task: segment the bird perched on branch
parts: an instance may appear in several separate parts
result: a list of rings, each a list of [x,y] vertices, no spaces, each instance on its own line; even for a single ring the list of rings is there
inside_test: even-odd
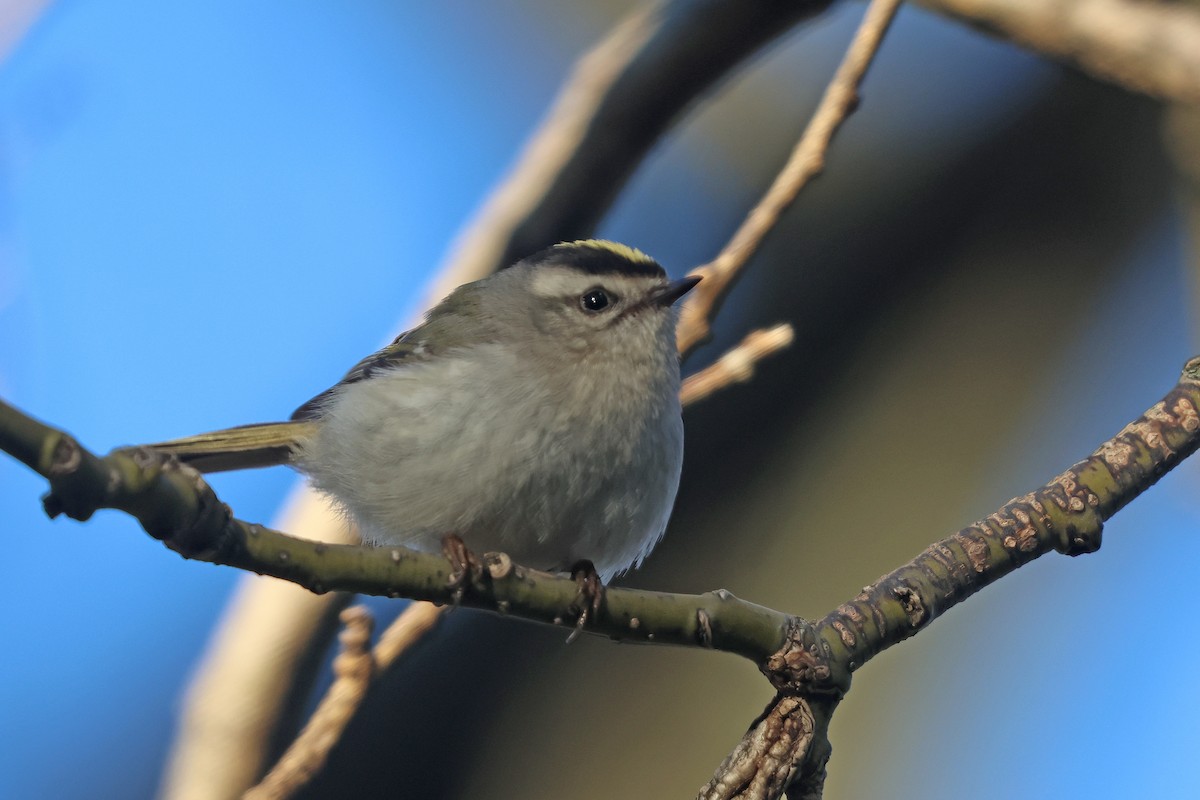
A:
[[[586,240],[555,245],[484,279],[461,286],[429,312],[424,322],[355,365],[339,383],[301,406],[287,422],[248,425],[148,446],[207,472],[287,464],[304,472],[354,520],[365,542],[435,550],[451,534],[473,549],[503,551],[520,564],[557,571],[588,561],[603,582],[641,562],[663,535],[677,490],[683,449],[675,302],[700,280],[692,277],[671,282],[660,264],[638,250],[608,241]]]

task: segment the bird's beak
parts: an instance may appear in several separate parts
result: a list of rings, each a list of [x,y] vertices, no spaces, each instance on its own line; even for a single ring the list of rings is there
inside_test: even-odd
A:
[[[700,282],[701,276],[688,276],[679,280],[670,283],[653,293],[650,298],[651,303],[663,307],[672,305]]]

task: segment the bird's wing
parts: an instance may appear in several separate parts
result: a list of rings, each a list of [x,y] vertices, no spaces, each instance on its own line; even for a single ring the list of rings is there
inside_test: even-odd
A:
[[[298,444],[314,433],[315,425],[307,421],[253,424],[147,445],[143,447],[173,456],[204,473],[263,467],[289,463]]]
[[[416,335],[420,328],[416,328],[399,336],[391,343],[355,364],[338,383],[301,405],[289,418],[294,421],[306,421],[320,418],[329,399],[343,386],[368,379],[381,370],[395,367],[417,360],[423,360],[429,356],[429,352],[420,337]]]
[[[365,380],[382,370],[430,357],[424,342],[423,325],[401,335],[385,347],[360,361],[334,386],[310,400],[295,411],[288,422],[247,425],[148,445],[150,449],[170,454],[203,472],[212,472],[269,466],[291,462],[299,445],[317,431],[317,424],[330,397],[342,386]]]

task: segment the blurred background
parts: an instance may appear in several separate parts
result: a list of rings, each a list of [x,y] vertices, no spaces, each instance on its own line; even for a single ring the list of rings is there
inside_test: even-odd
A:
[[[757,379],[689,410],[683,487],[666,541],[626,584],[688,593],[720,588],[782,610],[818,617],[930,542],[1042,484],[1158,400],[1197,346],[1189,246],[1160,105],[1103,85],[915,8],[903,9],[865,86],[863,106],[835,142],[826,174],[806,191],[741,281],[719,319],[717,339],[687,365],[698,368],[753,328],[788,320],[798,328],[795,348],[761,366]],[[412,312],[451,240],[514,158],[576,56],[634,5],[628,2],[565,4],[530,0],[416,5],[368,0],[351,4],[8,0],[0,14],[0,396],[100,449],[279,417],[330,384]],[[834,721],[827,798],[1181,797],[1194,793],[1200,689],[1188,665],[1200,656],[1200,625],[1186,607],[1200,550],[1197,464],[1187,462],[1109,523],[1101,552],[1074,560],[1050,555],[1002,581],[859,672]],[[567,648],[563,632],[461,610],[386,678],[304,797],[690,797],[772,695],[751,664],[728,655],[582,639]],[[0,528],[7,551],[0,663],[0,796],[7,798],[129,798],[154,796],[188,680],[239,574],[178,558],[111,511],[82,526],[41,516],[42,480],[0,457]],[[637,173],[598,232],[648,250],[677,275],[713,256],[785,159],[857,24],[863,6],[850,3],[792,31],[694,108]],[[279,469],[215,477],[215,488],[243,519],[269,521],[297,478]],[[403,603],[371,601],[382,619]]]

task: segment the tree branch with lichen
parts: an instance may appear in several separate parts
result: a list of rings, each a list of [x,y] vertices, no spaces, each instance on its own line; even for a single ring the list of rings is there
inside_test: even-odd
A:
[[[1200,356],[1186,362],[1179,381],[1165,397],[1082,460],[1036,490],[1009,502],[991,515],[929,546],[913,560],[884,576],[814,624],[793,616],[787,644],[769,658],[762,670],[779,693],[699,795],[704,799],[778,797],[773,791],[741,791],[753,787],[778,787],[780,774],[788,771],[789,797],[819,797],[829,750],[826,730],[835,708],[850,687],[851,675],[874,656],[923,630],[941,614],[1018,568],[1051,551],[1074,556],[1096,551],[1100,546],[1103,523],[1200,447]]]
[[[815,623],[738,599],[723,591],[692,595],[610,588],[588,631],[620,640],[695,646],[740,654],[756,663],[779,693],[702,791],[703,798],[778,797],[788,786],[796,797],[819,797],[828,754],[827,726],[855,671],[873,656],[926,628],[938,616],[993,582],[1047,552],[1079,555],[1098,550],[1103,523],[1200,446],[1200,359],[1187,362],[1178,383],[1166,396],[1091,454],[1037,490],[1009,502],[998,511],[936,543]],[[502,554],[491,554],[459,596],[449,583],[450,567],[442,557],[394,547],[375,548],[310,542],[236,519],[195,471],[139,450],[117,451],[101,459],[68,436],[0,401],[0,448],[48,479],[51,489],[43,500],[47,513],[85,520],[100,508],[115,508],[135,516],[149,534],[186,557],[274,575],[318,592],[336,589],[378,595],[415,597],[442,603],[453,602],[553,625],[570,624],[578,612],[574,581],[516,565]]]

